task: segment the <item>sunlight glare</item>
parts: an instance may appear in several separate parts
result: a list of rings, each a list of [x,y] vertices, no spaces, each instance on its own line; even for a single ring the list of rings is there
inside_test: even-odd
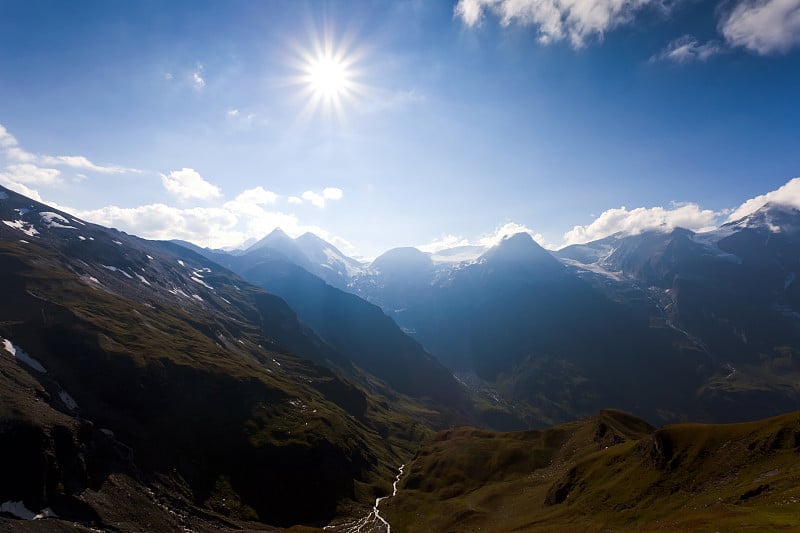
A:
[[[347,90],[349,83],[349,75],[343,63],[335,58],[329,56],[319,58],[308,65],[308,83],[310,83],[312,90],[319,95],[326,98],[334,98],[343,95]]]
[[[290,83],[301,87],[298,95],[306,99],[301,118],[306,120],[319,113],[323,116],[335,116],[340,123],[344,121],[347,108],[351,108],[367,95],[368,88],[361,80],[363,73],[359,65],[363,58],[363,48],[353,48],[351,38],[346,37],[337,41],[332,36],[332,30],[327,30],[320,36],[311,36],[311,46],[295,46],[296,54],[295,66],[297,74]]]

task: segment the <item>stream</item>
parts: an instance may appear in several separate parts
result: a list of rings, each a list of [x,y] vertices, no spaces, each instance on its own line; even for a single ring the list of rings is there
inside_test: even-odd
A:
[[[374,505],[370,512],[365,516],[356,520],[332,526],[327,526],[323,529],[339,533],[391,533],[391,527],[387,520],[380,514],[379,506],[382,501],[397,495],[397,486],[403,474],[405,463],[398,468],[398,473],[392,486],[393,488],[391,496],[387,496],[376,498]]]

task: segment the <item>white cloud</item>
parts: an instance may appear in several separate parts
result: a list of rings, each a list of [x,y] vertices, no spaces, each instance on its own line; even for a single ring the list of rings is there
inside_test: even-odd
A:
[[[191,77],[191,82],[193,86],[196,90],[202,90],[206,84],[205,80],[203,76],[204,66],[201,64],[197,64],[196,69],[192,72]]]
[[[138,170],[126,168],[118,166],[106,166],[96,165],[87,158],[83,156],[52,156],[40,155],[35,158],[39,163],[44,164],[66,166],[74,168],[92,171],[100,173],[116,173],[139,172]]]
[[[281,212],[273,212],[262,209],[254,210],[230,208],[227,204],[222,207],[208,207],[180,208],[158,203],[129,208],[109,206],[94,210],[82,211],[70,210],[78,217],[100,224],[116,228],[148,239],[182,239],[205,247],[216,248],[235,248],[250,240],[259,239],[279,227],[293,238],[310,231],[345,250],[352,251],[353,247],[350,243],[317,226],[302,224],[295,215]]]
[[[728,15],[720,22],[720,30],[730,45],[743,47],[762,55],[780,52],[785,52],[795,46],[800,45],[800,0],[744,0],[734,7]]]
[[[35,154],[27,151],[22,148],[16,138],[0,123],[0,151],[3,152],[8,159],[20,163],[25,163],[39,165],[58,166],[62,166],[102,173],[135,173],[140,171],[134,169],[113,165],[108,166],[98,165],[94,163],[84,156],[55,156],[40,154]]]
[[[478,244],[487,247],[496,246],[505,237],[521,233],[527,233],[532,237],[535,242],[544,247],[549,247],[545,242],[544,237],[538,233],[524,225],[513,222],[509,222],[497,228],[492,232],[485,234],[478,239]]]
[[[318,207],[325,207],[325,198],[320,194],[314,192],[309,190],[301,194],[302,199],[306,200],[310,202],[314,205]]]
[[[0,173],[0,185],[32,199],[36,201],[44,203],[44,201],[37,190],[32,189],[21,183],[10,179],[7,175]]]
[[[196,208],[182,209],[158,203],[131,208],[123,208],[112,205],[95,210],[74,212],[75,215],[86,220],[107,226],[117,228],[149,239],[182,239],[191,241],[202,245],[236,243],[244,240],[244,234],[236,230],[239,219],[233,212],[222,208]]]
[[[426,244],[417,246],[418,249],[424,252],[435,253],[447,249],[464,246],[468,246],[472,244],[469,240],[463,237],[450,234],[446,234]]]
[[[219,188],[205,180],[197,171],[191,168],[183,168],[180,170],[173,171],[168,174],[161,174],[162,182],[166,190],[182,199],[188,199],[193,198],[206,200],[220,197],[222,194]]]
[[[289,202],[295,204],[302,202],[302,200],[308,201],[313,205],[319,207],[325,207],[327,201],[331,201],[340,200],[343,196],[343,192],[340,188],[332,187],[325,187],[321,193],[318,193],[311,190],[308,190],[303,193],[300,198],[293,196],[289,197]]]
[[[680,227],[695,231],[706,231],[716,227],[718,213],[711,210],[704,210],[694,203],[675,204],[669,209],[662,207],[645,208],[641,207],[629,210],[624,207],[606,210],[590,224],[586,226],[577,226],[564,234],[564,246],[589,242],[618,233],[626,235],[634,235],[649,230],[670,231],[675,228]]]
[[[327,200],[340,200],[343,196],[343,192],[340,188],[332,187],[326,187],[323,191],[322,196]]]
[[[28,184],[53,185],[62,183],[61,174],[60,170],[49,168],[42,168],[30,163],[19,163],[21,164],[8,165],[2,173],[8,180],[19,183]]]
[[[781,205],[784,205],[800,209],[800,177],[796,177],[777,189],[750,199],[743,203],[729,214],[726,222],[737,220],[750,214],[757,210],[769,202]]]
[[[239,110],[237,109],[229,109],[226,113],[227,116],[233,118],[239,116]]]
[[[253,216],[262,216],[265,212],[262,206],[276,203],[279,197],[279,195],[260,186],[246,190],[239,194],[235,199],[224,204],[225,208],[237,213]]]
[[[711,57],[724,51],[723,47],[717,42],[711,41],[701,44],[697,39],[690,35],[686,35],[670,42],[662,52],[651,58],[652,61],[659,60],[664,60],[682,64],[697,61],[705,61]]]
[[[4,150],[18,146],[18,142],[14,136],[0,123],[0,148],[4,149]]]
[[[546,243],[544,237],[524,225],[513,222],[507,222],[490,232],[483,234],[473,241],[465,237],[451,234],[446,234],[428,243],[416,247],[422,251],[434,254],[443,250],[453,248],[465,246],[479,246],[485,248],[489,248],[498,244],[505,237],[521,233],[527,233],[541,246],[548,248],[553,248]]]
[[[605,32],[631,21],[640,9],[648,5],[664,5],[657,0],[459,0],[454,10],[455,16],[461,19],[468,26],[479,25],[487,11],[499,17],[501,25],[507,26],[513,23],[537,28],[540,42],[544,44],[568,39],[575,48],[583,47],[590,37],[602,38]]]

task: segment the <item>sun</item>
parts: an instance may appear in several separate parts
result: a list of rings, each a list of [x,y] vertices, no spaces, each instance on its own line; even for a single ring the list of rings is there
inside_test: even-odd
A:
[[[307,82],[314,93],[321,98],[330,100],[339,98],[343,96],[348,92],[351,82],[351,74],[342,60],[329,56],[323,56],[312,60],[307,66]]]
[[[321,37],[311,37],[311,46],[295,48],[296,53],[294,62],[295,74],[290,83],[300,89],[297,94],[306,101],[300,118],[309,119],[315,115],[334,115],[343,122],[347,113],[368,93],[368,88],[363,81],[364,75],[363,69],[364,49],[354,46],[352,39],[346,37],[339,40],[333,39],[333,31],[325,31]]]

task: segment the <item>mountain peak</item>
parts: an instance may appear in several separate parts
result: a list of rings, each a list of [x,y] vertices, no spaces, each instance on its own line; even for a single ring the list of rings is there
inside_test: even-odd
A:
[[[542,258],[548,258],[553,259],[549,253],[537,243],[533,239],[527,232],[522,232],[504,237],[499,243],[488,250],[481,257],[488,260],[496,260],[498,259],[520,261],[539,260]]]
[[[374,260],[371,267],[385,274],[394,274],[406,271],[423,271],[433,267],[433,262],[429,254],[425,253],[414,247],[399,247],[391,249],[384,253]]]
[[[286,247],[292,247],[294,244],[294,240],[285,233],[282,229],[278,227],[261,239],[256,242],[244,251],[245,253],[250,252],[264,248],[277,248],[282,250]]]
[[[794,206],[782,203],[768,202],[756,210],[736,220],[726,223],[721,227],[729,230],[736,229],[765,229],[772,233],[788,232],[793,233],[800,231],[800,211]]]
[[[269,233],[266,237],[281,238],[290,238],[280,227],[276,227],[273,231]]]
[[[564,271],[563,265],[549,252],[536,243],[528,233],[519,233],[503,238],[499,243],[480,256],[479,261],[487,267],[494,269],[511,269],[515,271],[536,272],[540,274],[559,275]]]
[[[297,242],[310,242],[321,243],[327,245],[331,245],[319,236],[314,233],[310,232],[306,232],[294,240]]]

